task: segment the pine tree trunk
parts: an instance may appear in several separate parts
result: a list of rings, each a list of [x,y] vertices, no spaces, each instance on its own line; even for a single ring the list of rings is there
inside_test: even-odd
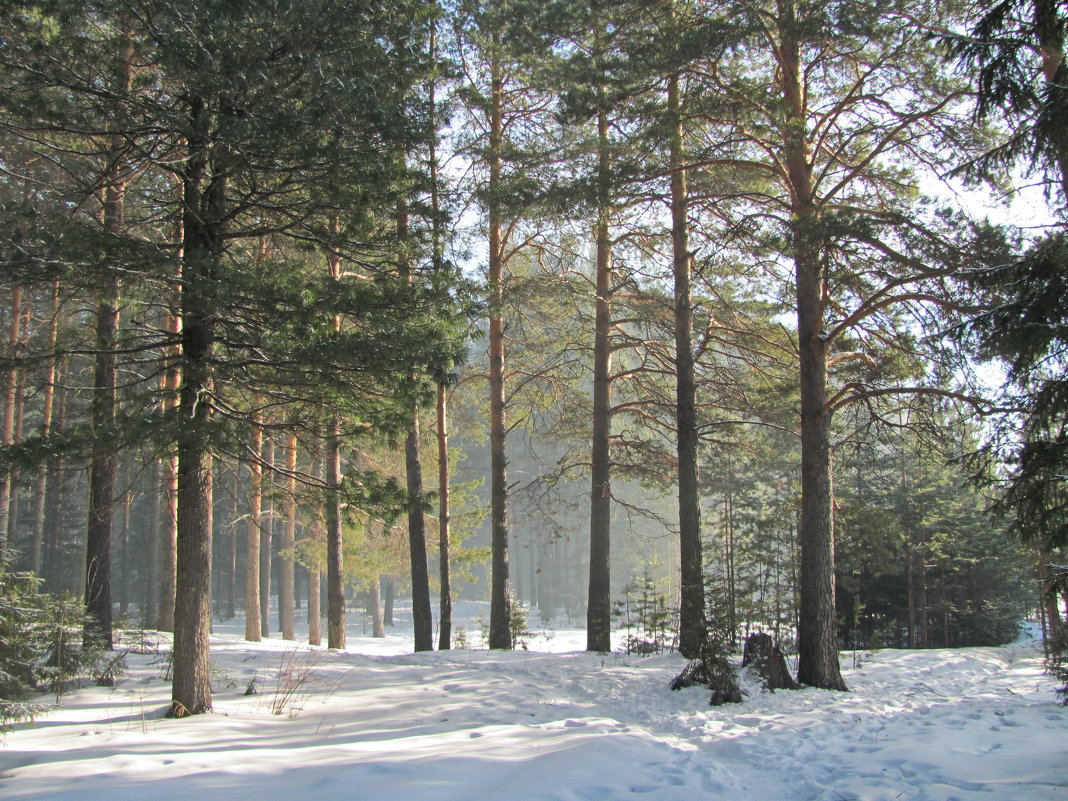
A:
[[[100,285],[97,298],[94,383],[90,415],[93,434],[89,459],[89,497],[86,554],[86,607],[88,618],[85,633],[86,642],[95,641],[110,650],[112,646],[111,619],[112,578],[111,573],[111,545],[117,459],[111,433],[116,417],[116,364],[115,344],[118,332],[120,286],[118,270],[109,272]],[[121,134],[114,134],[110,143],[103,210],[104,235],[117,236],[123,232],[126,179],[122,174],[125,137]],[[114,97],[121,99],[129,93],[132,71],[131,63],[133,48],[131,35],[122,33],[110,88]]]
[[[210,158],[226,158],[223,147],[209,147],[203,132],[208,124],[205,104],[194,97],[189,102],[193,134],[188,140],[189,155],[183,180],[184,197],[181,314],[181,379],[178,397],[177,470],[177,546],[175,578],[173,672],[171,718],[206,712],[212,709],[210,659],[213,500],[212,461],[208,426],[212,411],[212,364],[215,336],[214,298],[219,283],[227,181],[216,173],[210,182],[203,180]]]
[[[63,513],[64,487],[66,480],[66,460],[60,455],[49,460],[45,497],[42,568],[48,590],[53,593],[62,591],[63,585],[61,578],[63,571],[61,552],[61,533],[63,529]],[[67,400],[67,394],[64,388],[68,370],[63,361],[58,361],[56,366],[58,378],[54,402],[54,417],[52,429],[55,433],[61,434],[65,431]]]
[[[58,343],[59,281],[52,282],[47,346],[49,354],[42,391],[40,435],[45,441],[51,434],[57,370],[56,347]],[[31,546],[31,570],[36,574],[44,576],[44,562],[43,553],[46,501],[53,459],[48,462],[39,468],[34,491],[34,517]]]
[[[279,586],[278,590],[279,608],[279,621],[282,639],[287,640],[295,640],[295,578],[293,552],[295,539],[297,506],[296,501],[297,484],[296,479],[297,457],[297,438],[295,433],[290,433],[286,450],[286,474],[285,519],[282,531],[281,550],[279,565]]]
[[[795,273],[800,367],[799,376],[801,415],[801,512],[799,530],[800,558],[800,599],[798,645],[798,679],[801,683],[826,689],[846,690],[839,668],[835,605],[830,427],[830,414],[827,410],[827,345],[823,337],[824,321],[824,277],[821,256],[821,241],[806,134],[807,110],[800,47],[795,31],[798,24],[792,2],[780,4],[780,72],[787,119],[784,128],[784,154],[792,195],[793,237],[792,244]]]
[[[928,600],[928,591],[927,572],[926,553],[921,551],[921,557],[919,565],[920,573],[920,612],[922,623],[922,630],[921,644],[922,648],[926,649],[931,647],[930,635],[930,620]]]
[[[413,403],[411,410],[411,422],[405,445],[406,490],[408,495],[407,514],[409,541],[411,590],[413,608],[414,648],[415,652],[433,650],[432,614],[431,609],[423,500],[423,486],[420,449],[420,425],[418,404]],[[409,214],[406,201],[399,203],[397,215],[397,235],[402,247],[399,257],[411,279],[411,273],[406,249],[409,232]]]
[[[447,413],[447,394],[444,386],[439,386],[437,400],[438,442],[438,458],[439,472],[438,476],[439,526],[439,650],[447,650],[451,649],[452,627],[452,605],[450,551],[450,494]]]
[[[239,515],[238,482],[239,473],[237,468],[232,468],[229,472],[230,507],[228,531],[228,545],[226,595],[226,613],[228,621],[235,618],[237,609],[236,604],[238,552],[238,535],[237,526]]]
[[[610,184],[609,128],[603,88],[597,113],[598,135],[598,207],[595,233],[596,245],[596,306],[592,408],[590,554],[587,614],[587,651],[606,652],[611,651],[610,542],[611,490],[610,478],[611,468],[610,436],[611,432],[611,391],[610,378],[612,366],[611,335],[612,259],[609,229],[611,211],[609,201]]]
[[[261,512],[263,469],[260,461],[263,447],[263,433],[258,420],[254,416],[251,422],[251,458],[249,462],[248,515],[246,530],[245,595],[245,640],[256,642],[261,641],[262,635],[260,592],[260,557],[262,516]]]
[[[132,500],[133,496],[130,486],[132,480],[131,469],[128,464],[123,472],[122,515],[120,527],[120,544],[121,566],[119,578],[119,609],[121,613],[126,614],[129,606],[130,577],[132,572],[129,557],[129,546]]]
[[[504,368],[504,270],[501,231],[501,203],[500,196],[501,168],[503,84],[500,61],[495,49],[491,63],[490,122],[489,141],[489,307],[489,344],[491,531],[491,582],[489,648],[508,649],[512,647],[509,622],[508,593],[509,568],[507,502],[507,471]]]
[[[159,520],[161,510],[160,493],[160,462],[156,459],[152,459],[148,472],[148,526],[146,532],[146,566],[144,580],[144,602],[143,625],[147,628],[158,628],[159,600],[160,525]]]
[[[668,112],[672,122],[670,149],[671,173],[672,249],[673,253],[678,481],[678,500],[680,547],[680,597],[679,652],[689,659],[697,658],[706,635],[700,504],[698,485],[698,435],[696,415],[696,391],[692,336],[691,257],[688,247],[687,178],[683,162],[683,126],[679,105],[679,79],[673,74],[668,86]]]
[[[260,516],[259,579],[259,600],[261,633],[264,638],[270,636],[270,606],[274,517],[274,504],[270,485],[273,474],[275,449],[273,437],[267,436],[264,442],[264,454],[265,478],[261,480],[266,483],[265,491],[261,490],[261,500],[262,512]]]
[[[433,650],[433,637],[423,507],[419,439],[421,435],[417,410],[412,416],[412,423],[407,437],[405,449],[406,473],[408,497],[408,523],[412,592],[414,637],[414,651]]]
[[[7,448],[14,443],[15,412],[17,389],[17,369],[13,367],[4,372],[3,407],[0,411],[0,445]],[[14,545],[9,529],[9,510],[12,491],[12,476],[10,468],[2,468],[0,472],[0,572],[4,569],[6,558],[6,550]],[[19,284],[13,288],[11,297],[8,345],[10,353],[15,353],[20,337],[23,289]]]
[[[1043,617],[1047,624],[1048,630],[1048,639],[1052,641],[1058,639],[1062,623],[1058,602],[1058,595],[1051,566],[1051,557],[1045,548],[1039,546],[1037,563],[1040,586],[1040,602],[1043,613]]]
[[[176,589],[177,543],[178,464],[176,451],[163,457],[162,486],[161,490],[164,503],[160,540],[161,550],[160,571],[159,630],[173,632]],[[165,412],[171,412],[177,409],[179,400],[178,396],[182,377],[180,345],[176,344],[165,349],[166,368],[163,377],[163,403]],[[178,343],[181,333],[180,312],[168,310],[164,316],[163,327],[172,342]],[[180,289],[176,284],[175,291],[180,300]],[[184,238],[184,229],[180,227],[178,234]]]
[[[395,579],[391,576],[386,578],[385,584],[384,615],[384,625],[391,627],[395,626],[393,617],[395,594]]]
[[[450,547],[450,466],[449,462],[447,416],[448,395],[444,384],[439,384],[436,397],[438,460],[439,544],[439,650],[448,650],[451,646],[452,624],[451,560]],[[437,82],[432,74],[429,84],[429,103],[430,125],[432,132],[429,163],[431,183],[432,237],[434,269],[436,273],[444,269],[444,243],[438,156]],[[430,55],[432,59],[437,59],[437,20],[431,27]],[[381,581],[379,577],[377,592],[381,594]]]
[[[10,500],[8,524],[12,542],[17,544],[20,525],[21,495],[20,491],[21,479],[21,469],[16,466],[11,469],[12,490],[10,494]],[[24,421],[26,402],[26,389],[27,373],[24,368],[17,369],[15,422],[13,434],[13,442],[21,442],[24,438]],[[31,321],[30,317],[32,309],[31,304],[25,304],[19,346],[21,350],[25,348]]]
[[[307,594],[308,601],[307,614],[309,636],[309,645],[321,646],[321,586],[322,578],[320,570],[317,565],[313,568],[309,568]]]
[[[215,336],[215,322],[212,310],[218,286],[222,227],[225,216],[226,179],[215,174],[205,190],[204,178],[209,158],[225,157],[218,147],[210,147],[206,138],[207,114],[204,102],[194,97],[189,99],[192,133],[188,145],[190,155],[185,168],[184,183],[182,328],[181,335],[182,370],[177,445],[178,469],[177,548],[171,717],[207,712],[212,708],[209,651],[212,551],[211,512],[211,456],[206,428],[211,414],[212,360]]]
[[[332,420],[325,444],[325,481],[326,485],[324,517],[326,527],[327,563],[328,647],[332,649],[344,649],[346,644],[345,619],[345,602],[342,572],[343,568],[343,545],[340,502],[341,470],[340,453],[340,423],[336,416]]]
[[[369,595],[372,618],[372,636],[375,638],[385,638],[384,620],[382,608],[381,579],[380,575],[375,577],[370,583]]]

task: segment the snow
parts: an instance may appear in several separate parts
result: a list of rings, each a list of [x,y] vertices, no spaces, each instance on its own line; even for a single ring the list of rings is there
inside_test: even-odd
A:
[[[129,654],[130,675],[113,688],[83,687],[31,726],[20,726],[0,744],[0,799],[96,801],[289,801],[306,798],[414,801],[595,801],[612,799],[770,801],[817,799],[857,801],[1042,801],[1068,798],[1068,710],[1059,705],[1031,637],[1001,648],[881,652],[841,656],[849,694],[815,690],[767,694],[752,684],[745,704],[711,709],[702,687],[671,693],[667,684],[685,663],[677,656],[641,658],[583,653],[583,632],[568,630],[532,640],[530,651],[500,652],[473,650],[412,654],[410,632],[374,641],[350,625],[349,648],[343,654],[269,639],[257,644],[243,642],[238,622],[217,626],[212,657],[218,671],[214,714],[182,720],[164,719],[170,693],[156,656]],[[289,699],[277,693],[277,672],[284,662],[312,673]],[[243,691],[255,676],[261,692],[247,697]],[[477,642],[477,625],[467,624],[468,638]]]

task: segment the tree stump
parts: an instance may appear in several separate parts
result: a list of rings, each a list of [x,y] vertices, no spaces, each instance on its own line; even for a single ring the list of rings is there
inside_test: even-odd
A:
[[[684,670],[674,678],[670,686],[672,690],[699,685],[707,686],[711,690],[710,705],[717,706],[727,703],[743,703],[743,696],[737,682],[735,672],[728,659],[723,644],[707,641],[702,645],[699,657],[690,661]]]
[[[757,633],[749,636],[745,641],[742,668],[751,667],[760,677],[765,689],[773,691],[777,689],[799,689],[800,685],[790,675],[784,656],[771,635],[764,633]]]

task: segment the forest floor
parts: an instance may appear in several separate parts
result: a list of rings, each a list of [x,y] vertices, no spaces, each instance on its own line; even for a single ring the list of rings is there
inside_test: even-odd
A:
[[[608,801],[612,799],[700,801],[1050,801],[1068,798],[1068,709],[1057,704],[1052,682],[1042,673],[1041,654],[1030,641],[1003,647],[841,654],[849,694],[811,689],[764,694],[754,685],[745,703],[710,709],[705,688],[671,692],[667,685],[685,663],[678,655],[646,658],[584,654],[582,632],[567,629],[531,642],[531,650],[505,653],[474,650],[410,654],[411,638],[401,633],[376,641],[350,625],[348,651],[341,654],[272,639],[246,644],[236,622],[218,625],[211,646],[217,677],[214,714],[182,720],[164,719],[170,692],[158,654],[129,654],[130,674],[113,688],[86,687],[72,691],[32,726],[19,726],[0,742],[0,799],[103,801],[292,801],[306,799],[381,801]],[[259,693],[244,695],[254,677]]]

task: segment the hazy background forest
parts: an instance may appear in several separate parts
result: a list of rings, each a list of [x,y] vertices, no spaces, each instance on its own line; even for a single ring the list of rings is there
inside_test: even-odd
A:
[[[586,624],[589,651],[609,650],[609,629],[627,629],[629,649],[696,656],[707,639],[736,650],[749,632],[769,631],[800,658],[801,683],[842,690],[837,649],[960,647],[1010,642],[1028,617],[1056,635],[1063,615],[1050,566],[1063,562],[1063,503],[1044,470],[1059,471],[1058,454],[1038,468],[1043,496],[1022,498],[1033,442],[1061,443],[1062,312],[1043,307],[1049,336],[1015,332],[1012,320],[1036,319],[1020,286],[1053,303],[1064,297],[1050,277],[1001,279],[1003,265],[1060,264],[1064,158],[1064,2],[759,1],[429,2],[57,1],[5,3],[0,15],[1,451],[0,542],[8,609],[68,596],[86,643],[111,648],[113,626],[175,631],[175,714],[211,709],[205,658],[210,621],[243,617],[247,640],[278,635],[344,649],[346,612],[384,635],[397,597],[411,598],[416,650],[453,647],[452,598],[490,601],[483,645],[512,649],[525,629]],[[1019,184],[1031,184],[1032,206],[1007,206]]]

